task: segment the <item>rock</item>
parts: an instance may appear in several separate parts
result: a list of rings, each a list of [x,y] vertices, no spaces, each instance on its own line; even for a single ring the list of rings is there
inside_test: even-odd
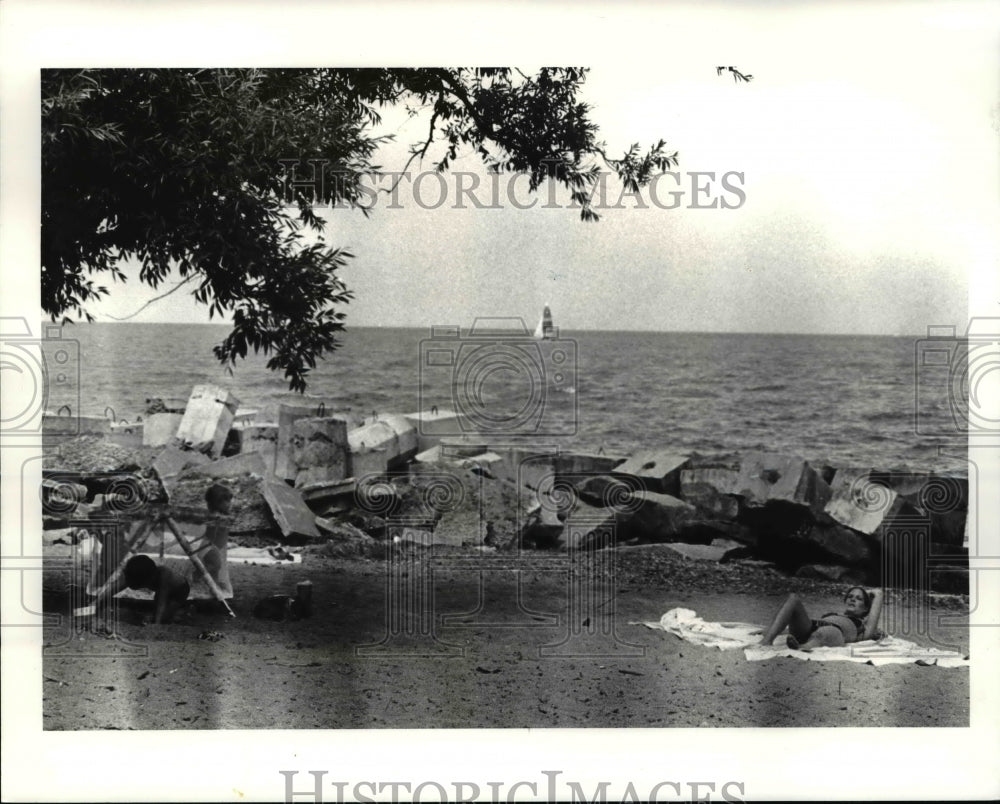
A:
[[[749,453],[742,458],[739,472],[733,492],[743,498],[748,505],[757,506],[773,501],[779,501],[803,505],[814,511],[822,510],[830,497],[830,489],[818,474],[807,462],[797,456],[763,453]]]
[[[682,470],[680,474],[680,498],[693,505],[702,513],[710,515],[714,518],[735,519],[739,512],[739,502],[733,495],[736,488],[739,474],[736,470],[715,467]]]
[[[269,477],[263,481],[263,494],[287,543],[295,544],[318,538],[319,534],[316,528],[314,516],[303,501],[300,493],[277,478]]]
[[[670,495],[676,497],[680,491],[680,473],[688,464],[688,455],[662,450],[640,452],[629,458],[614,469],[614,474],[636,477],[644,489],[652,492]]]
[[[319,482],[344,480],[350,473],[347,420],[342,417],[329,416],[322,418],[299,418],[292,423],[291,462],[287,470],[291,472],[294,463],[294,485],[298,487]]]
[[[183,414],[163,412],[149,415],[143,423],[143,446],[166,446],[172,442],[183,419]]]
[[[176,437],[182,444],[195,451],[203,451],[214,457],[219,457],[233,423],[238,405],[238,400],[226,389],[220,386],[206,384],[195,386],[189,399],[181,422],[177,430]]]
[[[871,535],[877,530],[894,506],[898,493],[886,485],[873,479],[871,469],[840,469],[835,474],[831,488],[832,496],[823,509],[826,514],[837,522],[859,532]]]

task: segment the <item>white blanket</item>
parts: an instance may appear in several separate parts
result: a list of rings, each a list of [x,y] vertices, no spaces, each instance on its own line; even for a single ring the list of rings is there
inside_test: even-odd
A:
[[[839,647],[818,648],[808,652],[789,649],[784,644],[768,646],[758,645],[764,626],[737,622],[707,622],[696,616],[695,611],[684,608],[674,608],[665,613],[658,622],[633,623],[670,633],[688,642],[723,650],[743,648],[745,656],[749,661],[759,661],[784,656],[810,661],[848,661],[866,663],[876,666],[909,663],[947,667],[969,666],[970,660],[959,652],[923,647],[910,641],[890,636],[878,641],[868,640]],[[777,641],[782,642],[783,638],[780,634]]]

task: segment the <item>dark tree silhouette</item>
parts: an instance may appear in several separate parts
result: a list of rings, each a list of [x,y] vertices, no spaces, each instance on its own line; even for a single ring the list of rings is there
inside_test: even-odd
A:
[[[173,274],[193,286],[196,299],[209,307],[210,315],[231,313],[234,327],[214,352],[228,366],[252,350],[269,355],[268,368],[283,372],[292,389],[302,391],[317,359],[336,348],[351,293],[336,273],[353,255],[325,243],[314,205],[347,204],[367,213],[364,181],[380,171],[372,160],[381,140],[372,133],[382,108],[400,104],[431,109],[427,139],[411,148],[412,159],[425,157],[435,141],[444,150],[434,167],[444,171],[462,150],[473,150],[492,171],[526,173],[533,192],[548,178],[567,187],[584,220],[597,220],[590,202],[601,170],[612,170],[632,192],[678,161],[662,141],[643,153],[637,144],[619,159],[609,158],[580,93],[586,70],[550,67],[530,76],[507,68],[424,69],[231,69],[45,70],[42,76],[42,303],[52,320],[74,313],[92,320],[86,306],[110,292],[99,280],[125,281],[120,262],[132,258],[140,264],[140,281],[156,289]],[[321,161],[335,180],[310,188],[285,181],[288,158]],[[304,242],[304,227],[318,233],[315,243]]]

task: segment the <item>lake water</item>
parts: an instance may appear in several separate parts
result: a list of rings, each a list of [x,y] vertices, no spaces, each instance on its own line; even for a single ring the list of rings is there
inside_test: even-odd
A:
[[[483,336],[408,329],[357,328],[343,334],[343,346],[319,364],[310,376],[308,394],[323,400],[327,411],[359,416],[377,412],[410,412],[433,405],[468,412],[479,430],[496,432],[493,442],[527,432],[542,442],[622,454],[643,448],[666,447],[683,452],[763,450],[793,452],[814,463],[919,470],[965,470],[962,455],[939,455],[940,439],[916,434],[914,373],[916,338],[690,333],[560,332],[557,341],[536,342],[505,333]],[[147,397],[186,398],[196,383],[225,384],[247,409],[278,400],[294,400],[281,376],[266,370],[264,356],[251,356],[228,375],[211,354],[228,330],[218,325],[99,323],[63,327],[63,338],[79,343],[79,361],[69,367],[69,383],[53,386],[46,404],[51,411],[68,402],[85,414],[102,415],[110,407],[118,419],[133,420],[144,412]],[[952,429],[948,404],[923,403],[922,416],[938,417],[939,429]]]

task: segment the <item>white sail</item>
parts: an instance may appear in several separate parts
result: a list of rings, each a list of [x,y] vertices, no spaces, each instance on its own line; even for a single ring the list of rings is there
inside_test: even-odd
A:
[[[534,333],[534,337],[538,339],[549,339],[554,337],[554,329],[551,312],[548,304],[545,304],[541,317]]]

